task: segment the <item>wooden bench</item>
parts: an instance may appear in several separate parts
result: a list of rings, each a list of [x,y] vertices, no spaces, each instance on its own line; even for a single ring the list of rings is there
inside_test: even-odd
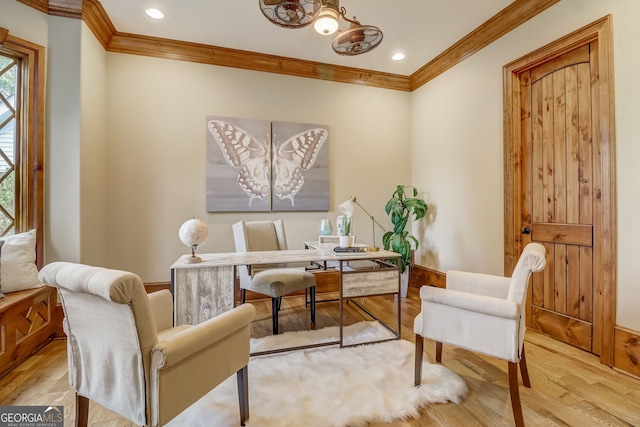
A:
[[[5,298],[0,299],[0,377],[4,376],[16,366],[25,360],[49,342],[55,334],[57,291],[54,287],[45,286],[38,288],[4,294]]]

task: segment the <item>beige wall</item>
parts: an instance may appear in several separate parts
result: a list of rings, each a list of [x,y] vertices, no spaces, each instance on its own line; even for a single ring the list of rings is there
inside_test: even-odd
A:
[[[80,180],[81,120],[82,116],[80,98],[81,94],[80,75],[81,46],[82,42],[81,33],[83,25],[80,21],[68,18],[50,17],[48,27],[49,34],[46,54],[48,71],[46,82],[45,190],[45,262],[58,259],[76,262],[81,260],[80,234],[81,222],[80,212],[81,208]]]
[[[121,54],[108,54],[108,111],[107,115],[108,143],[108,264],[138,272],[147,281],[169,280],[169,266],[188,249],[179,241],[177,232],[182,222],[192,217],[202,218],[210,224],[210,238],[200,249],[204,252],[234,251],[231,225],[239,220],[284,218],[289,246],[302,249],[304,240],[317,239],[317,226],[320,219],[329,216],[335,222],[336,206],[353,194],[375,215],[385,221],[384,205],[398,183],[409,182],[409,120],[410,94],[401,92],[206,65]],[[207,213],[205,205],[205,118],[212,115],[323,124],[330,127],[331,212],[273,213]],[[355,213],[355,233],[364,243],[371,240],[370,220],[360,212]]]
[[[419,259],[424,265],[443,270],[459,268],[501,275],[503,266],[502,66],[534,50],[608,14],[613,14],[614,33],[615,95],[617,143],[618,280],[617,324],[640,331],[640,317],[636,305],[640,298],[640,264],[637,260],[635,245],[640,237],[640,208],[637,186],[640,181],[638,162],[640,158],[640,132],[637,119],[640,108],[640,59],[636,41],[640,39],[640,28],[636,20],[640,14],[640,2],[633,0],[564,0],[413,93],[412,100],[412,144],[413,150],[412,183],[424,191],[435,215],[428,222]]]
[[[107,200],[109,177],[109,166],[107,162],[107,104],[107,53],[89,29],[84,24],[82,28],[81,63],[81,103],[82,107],[80,165],[80,219],[80,261],[87,264],[100,265],[106,261],[108,252],[107,239]]]

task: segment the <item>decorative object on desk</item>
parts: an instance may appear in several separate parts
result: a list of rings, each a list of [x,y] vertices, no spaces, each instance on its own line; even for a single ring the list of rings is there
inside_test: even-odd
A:
[[[207,190],[207,212],[266,211],[327,211],[329,207],[329,160],[328,127],[321,125],[206,116],[207,130],[206,136],[207,154],[206,182]]]
[[[336,246],[333,250],[334,254],[339,255],[347,255],[360,253],[366,251],[366,248],[361,246],[355,247],[357,246]]]
[[[251,408],[248,424],[263,427],[297,426],[320,427],[359,426],[405,420],[418,417],[420,409],[428,405],[449,402],[460,403],[469,390],[464,380],[446,366],[423,361],[421,386],[417,388],[413,385],[414,373],[414,344],[405,340],[393,340],[388,342],[345,348],[319,348],[262,357],[252,357],[249,363],[250,378],[249,397]],[[176,418],[166,426],[237,426],[237,414],[236,379],[231,377]],[[251,340],[251,350],[254,351],[259,341],[266,340],[276,348],[334,339],[340,334],[338,328],[325,328],[304,332],[287,332],[279,336]],[[382,330],[372,331],[368,328],[352,334],[348,325],[344,334],[357,342],[368,341],[370,336],[381,337]]]
[[[319,224],[318,231],[318,232],[320,236],[330,236],[333,231],[333,227],[332,223],[330,219],[321,219]]]
[[[337,207],[338,209],[346,215],[352,216],[355,209],[355,205],[359,206],[370,218],[372,222],[372,233],[373,241],[371,246],[366,249],[369,251],[378,251],[380,248],[376,246],[375,229],[376,224],[386,233],[386,229],[376,220],[374,216],[369,213],[361,204],[357,202],[356,196],[351,196],[350,198]]]
[[[389,215],[394,226],[393,231],[386,232],[383,236],[383,241],[384,249],[393,251],[399,253],[402,257],[399,259],[401,272],[404,273],[411,260],[412,242],[416,250],[419,245],[418,240],[405,229],[411,216],[413,215],[413,221],[420,221],[426,214],[428,207],[424,200],[417,197],[418,192],[415,187],[402,185],[398,185],[390,200],[386,203],[385,212]],[[402,297],[406,297],[406,291],[408,284],[408,275],[403,275],[402,292]],[[406,192],[409,188],[412,190],[408,197]]]
[[[352,233],[352,219],[351,215],[341,215],[337,217],[338,226],[339,246],[342,247],[352,247],[355,239]]]
[[[209,229],[207,224],[199,219],[193,218],[184,222],[179,229],[179,237],[182,243],[189,247],[191,250],[191,257],[184,260],[189,263],[195,263],[202,262],[201,258],[196,256],[195,252],[198,246],[206,242],[208,235]]]

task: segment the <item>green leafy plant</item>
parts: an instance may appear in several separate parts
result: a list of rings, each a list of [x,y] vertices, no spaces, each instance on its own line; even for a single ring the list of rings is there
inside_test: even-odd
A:
[[[351,235],[352,221],[352,217],[349,215],[343,215],[341,219],[341,227],[339,226],[340,233],[338,234],[342,235],[347,236]]]
[[[390,200],[386,203],[385,210],[390,217],[394,227],[393,231],[389,231],[384,234],[382,240],[384,249],[399,253],[401,256],[400,260],[401,272],[405,271],[411,260],[412,243],[414,250],[418,248],[419,244],[418,240],[405,229],[412,215],[415,222],[425,217],[428,207],[424,200],[417,197],[418,192],[415,187],[402,185],[398,185]]]

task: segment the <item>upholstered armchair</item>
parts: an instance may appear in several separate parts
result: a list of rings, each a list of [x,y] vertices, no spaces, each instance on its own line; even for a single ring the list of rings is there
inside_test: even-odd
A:
[[[170,292],[166,290],[147,294],[141,280],[137,275],[127,272],[64,262],[55,262],[45,266],[38,274],[42,283],[57,287],[65,316],[63,326],[67,335],[68,373],[70,386],[76,393],[76,425],[86,426],[88,421],[89,399],[141,426],[162,426],[233,374],[237,374],[240,420],[242,426],[249,415],[247,365],[249,360],[250,322],[255,318],[255,308],[248,304],[240,306],[198,325],[173,327],[173,301]]]
[[[246,289],[272,298],[272,328],[274,336],[279,333],[278,315],[281,304],[282,296],[301,290],[310,290],[310,312],[311,322],[315,322],[315,276],[302,268],[293,268],[282,265],[259,265],[257,266],[240,266],[239,271],[239,277],[242,303],[246,302]],[[232,225],[236,250],[238,252],[270,251],[287,250],[287,244],[283,220],[273,221],[240,221]]]
[[[525,321],[525,301],[527,288],[531,273],[541,271],[546,267],[545,248],[537,243],[530,243],[524,249],[514,270],[511,278],[474,273],[455,271],[447,271],[446,289],[424,286],[419,290],[422,303],[421,313],[414,320],[414,331],[416,335],[415,366],[415,385],[419,386],[422,377],[423,337],[436,341],[436,362],[441,363],[443,342],[444,343],[508,361],[509,386],[513,412],[517,427],[525,425],[520,401],[518,383],[518,364],[521,370],[523,386],[530,387],[524,349]]]

